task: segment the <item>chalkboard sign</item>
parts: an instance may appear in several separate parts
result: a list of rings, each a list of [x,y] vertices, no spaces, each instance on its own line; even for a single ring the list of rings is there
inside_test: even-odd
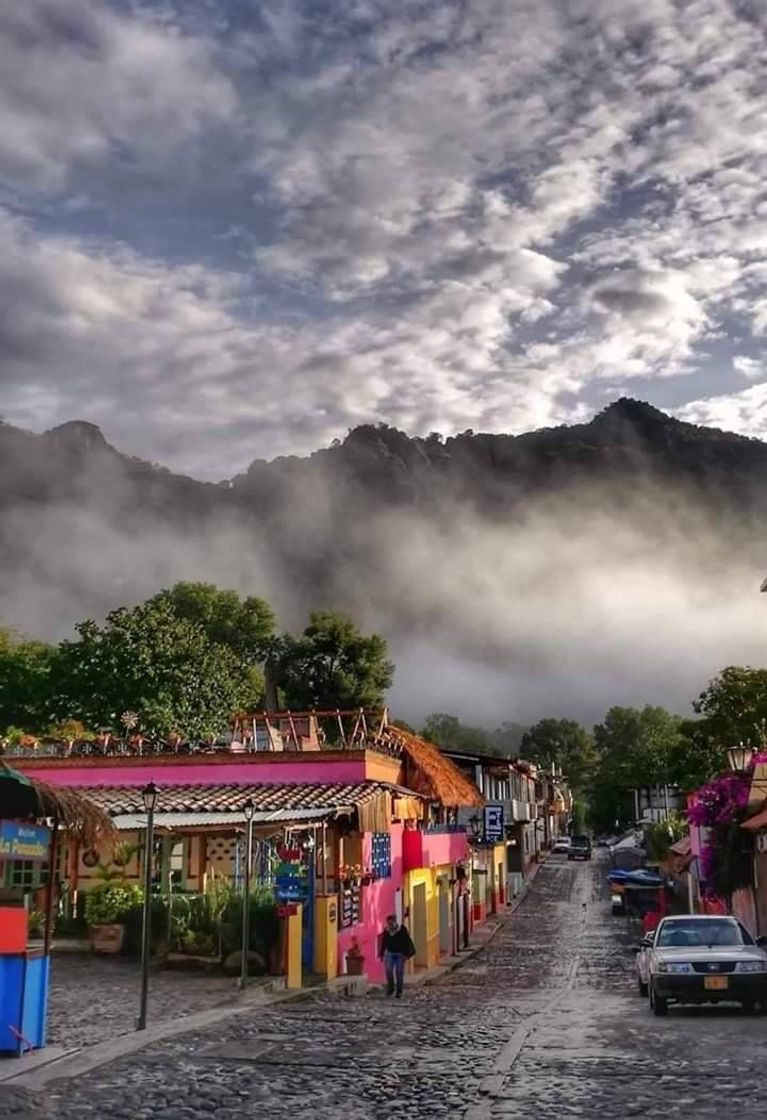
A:
[[[360,922],[360,887],[343,890],[341,895],[340,924],[340,928],[347,928]]]

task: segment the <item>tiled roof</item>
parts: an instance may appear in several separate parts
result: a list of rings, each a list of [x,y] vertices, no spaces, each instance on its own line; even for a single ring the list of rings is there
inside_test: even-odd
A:
[[[157,813],[239,813],[246,802],[252,799],[257,813],[296,811],[303,814],[312,809],[320,813],[351,811],[386,792],[397,793],[398,788],[374,781],[354,784],[304,784],[298,783],[269,785],[265,784],[189,785],[159,788],[156,809]],[[88,798],[113,816],[143,814],[144,810],[141,787],[98,786],[80,790]]]

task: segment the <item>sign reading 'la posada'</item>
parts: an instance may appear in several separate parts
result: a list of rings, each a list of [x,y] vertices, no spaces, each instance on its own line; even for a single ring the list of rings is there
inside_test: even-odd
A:
[[[45,826],[31,825],[8,821],[0,821],[0,858],[15,860],[42,862],[47,860],[49,855],[50,831]]]

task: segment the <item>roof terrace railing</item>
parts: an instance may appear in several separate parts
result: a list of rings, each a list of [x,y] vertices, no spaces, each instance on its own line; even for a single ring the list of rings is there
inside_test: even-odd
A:
[[[388,713],[359,710],[293,713],[289,711],[239,714],[232,718],[230,729],[224,734],[206,739],[191,739],[176,735],[157,737],[134,734],[121,738],[106,732],[92,739],[64,740],[26,736],[17,742],[0,741],[0,756],[7,758],[83,758],[87,759],[133,757],[239,755],[270,753],[298,753],[345,750],[371,750],[397,758],[401,753],[401,746],[388,722]]]

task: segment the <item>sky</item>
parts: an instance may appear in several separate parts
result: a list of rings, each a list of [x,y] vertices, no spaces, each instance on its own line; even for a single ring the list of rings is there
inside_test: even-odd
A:
[[[26,0],[0,7],[0,413],[5,421],[38,431],[77,417],[95,422],[121,450],[204,478],[230,478],[255,458],[310,452],[363,422],[384,421],[416,434],[473,430],[514,432],[585,419],[619,395],[639,396],[687,420],[767,436],[767,6],[760,0],[367,0],[121,0]]]

